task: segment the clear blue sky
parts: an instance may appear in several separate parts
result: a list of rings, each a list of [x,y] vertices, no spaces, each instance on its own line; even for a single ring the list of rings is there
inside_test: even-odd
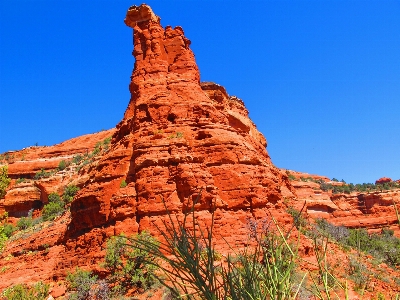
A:
[[[213,81],[226,87],[228,93],[243,99],[254,122],[267,139],[269,152],[273,161],[278,167],[334,177],[355,183],[372,182],[383,175],[400,180],[400,1],[324,1],[260,1],[163,1],[147,1],[160,18],[163,25],[181,25],[190,41],[200,69],[202,81]],[[132,55],[132,31],[122,23],[129,5],[142,3],[130,1],[22,1],[3,0],[0,4],[0,152],[19,149],[36,144],[51,145],[80,135],[114,127],[121,119],[129,100],[128,84],[134,61]]]

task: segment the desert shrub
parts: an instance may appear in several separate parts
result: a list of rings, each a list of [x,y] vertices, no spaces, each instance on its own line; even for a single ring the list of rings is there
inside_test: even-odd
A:
[[[366,229],[347,229],[342,226],[336,226],[331,224],[324,220],[316,220],[316,229],[321,233],[336,241],[341,245],[346,248],[350,247],[362,252],[370,254],[376,258],[381,259],[391,266],[400,266],[400,239],[394,236],[393,235],[393,230],[383,228],[381,234],[369,234]]]
[[[0,252],[2,251],[7,241],[12,234],[15,230],[15,227],[10,224],[3,224],[5,225],[0,225]]]
[[[64,160],[62,160],[59,162],[58,169],[62,171],[63,170],[67,167],[67,162]]]
[[[349,259],[348,274],[350,275],[350,279],[355,283],[355,286],[356,290],[364,290],[367,286],[369,282],[369,278],[371,273],[365,265],[360,261],[352,256],[350,256]]]
[[[90,271],[86,271],[78,268],[77,267],[74,273],[68,273],[66,279],[68,282],[68,289],[74,292],[70,297],[70,299],[79,300],[88,299],[91,289],[95,285],[97,280],[97,276],[92,274]],[[100,298],[103,299],[108,299],[106,298]]]
[[[42,210],[42,215],[43,221],[48,221],[53,220],[58,216],[62,214],[65,210],[65,204],[57,193],[53,192],[53,193],[49,194],[48,199],[49,203],[44,206]]]
[[[24,182],[27,180],[24,178],[19,178],[16,180],[16,184],[19,184]]]
[[[381,233],[382,235],[389,236],[393,236],[394,234],[394,230],[388,229],[390,228],[382,228]]]
[[[295,285],[293,279],[296,266],[297,252],[289,243],[282,231],[274,219],[270,222],[273,226],[263,226],[260,230],[256,221],[249,223],[250,235],[256,242],[256,247],[237,251],[233,254],[229,254],[224,263],[219,263],[215,254],[215,242],[213,235],[213,218],[209,227],[202,231],[193,212],[192,218],[188,214],[182,222],[174,221],[171,215],[169,221],[163,221],[163,228],[157,228],[164,241],[160,244],[155,244],[150,241],[142,241],[134,239],[135,248],[147,252],[158,259],[153,262],[162,271],[162,276],[158,277],[161,283],[166,286],[174,298],[184,298],[186,294],[188,299],[238,299],[295,299],[302,283],[304,277]]]
[[[120,184],[120,188],[125,188],[127,185],[126,181],[124,180],[122,180]]]
[[[7,224],[9,223],[2,225],[0,225],[0,234],[2,233],[8,238],[10,238],[12,235],[17,229],[16,227],[11,224]]]
[[[72,162],[76,164],[78,164],[82,161],[83,157],[82,155],[78,154],[77,155],[73,157]]]
[[[32,286],[28,286],[24,284],[20,284],[7,288],[2,294],[3,298],[9,300],[43,300],[47,299],[49,292],[49,285],[39,282]]]
[[[50,195],[49,193],[48,200],[50,202],[59,203],[63,202],[62,201],[60,197],[57,193],[53,192]]]
[[[16,229],[12,224],[8,224],[7,222],[8,218],[8,214],[6,211],[4,214],[0,215],[0,252],[3,250],[5,245],[7,241],[11,236]]]
[[[0,167],[0,199],[4,197],[6,193],[6,190],[11,180],[8,176],[8,167],[6,166],[2,166],[4,167]]]
[[[34,180],[38,180],[43,178],[47,178],[51,176],[54,173],[52,172],[48,172],[46,171],[42,168],[41,170],[37,172],[34,176]]]
[[[158,247],[158,241],[145,231],[144,231],[132,238],[128,238],[123,235],[115,236],[109,239],[107,243],[104,267],[110,272],[110,279],[116,286],[116,288],[123,290],[130,287],[134,287],[143,289],[147,289],[155,283],[155,272],[157,268],[155,266],[155,256],[144,250],[136,247],[137,242],[149,244],[153,245],[155,249]]]
[[[316,219],[316,229],[325,236],[327,236],[332,239],[340,243],[345,244],[350,234],[350,230],[343,226],[336,226],[327,222],[325,219]]]
[[[57,216],[62,215],[65,209],[64,208],[64,204],[61,202],[50,202],[44,206],[42,211],[42,215],[43,221],[47,221],[54,220]]]
[[[63,193],[62,198],[65,203],[69,203],[72,202],[74,197],[79,190],[79,188],[77,186],[73,185],[70,185],[66,186]]]
[[[8,238],[2,231],[1,226],[0,228],[0,253],[2,252],[5,246],[8,239]]]
[[[21,217],[17,222],[17,226],[19,230],[22,230],[27,229],[33,225],[33,218],[32,220],[33,209],[31,209],[28,213],[27,217]]]
[[[289,207],[287,210],[287,211],[293,218],[294,224],[298,229],[302,228],[305,229],[308,223],[306,219],[303,217],[302,212],[295,209],[293,207]]]

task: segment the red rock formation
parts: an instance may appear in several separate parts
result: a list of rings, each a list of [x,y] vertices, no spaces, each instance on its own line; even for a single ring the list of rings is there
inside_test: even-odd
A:
[[[382,184],[392,182],[392,179],[387,177],[383,177],[375,181],[375,184]]]
[[[0,163],[8,164],[8,176],[15,179],[20,178],[32,178],[40,169],[49,170],[57,168],[61,160],[71,160],[74,155],[91,152],[97,143],[113,135],[115,129],[111,129],[106,131],[102,131],[97,133],[89,134],[74,138],[53,146],[36,146],[25,148],[19,151],[11,151],[3,154],[3,159]],[[9,159],[5,161],[4,157],[9,157]]]
[[[104,225],[115,225],[115,231],[134,231],[151,227],[151,223],[166,213],[164,203],[170,211],[180,214],[189,209],[196,198],[200,197],[195,209],[210,217],[212,203],[216,206],[224,222],[231,219],[236,225],[244,227],[245,217],[255,215],[258,210],[274,207],[283,196],[292,197],[291,187],[286,175],[273,165],[266,150],[266,140],[248,117],[248,113],[242,101],[235,97],[229,97],[224,88],[214,83],[199,83],[200,75],[192,52],[189,47],[190,42],[185,36],[181,27],[172,28],[168,26],[164,29],[157,18],[146,5],[130,7],[124,23],[134,28],[134,49],[135,65],[130,84],[131,99],[123,119],[118,125],[112,140],[112,149],[99,163],[97,168],[90,175],[90,183],[80,191],[71,208],[72,220],[70,228],[74,232]],[[122,179],[128,183],[127,187],[119,188]],[[239,224],[234,220],[242,220]]]
[[[8,152],[2,155],[3,159],[2,163],[8,163],[8,176],[14,179],[8,188],[5,197],[0,200],[0,215],[7,211],[10,218],[9,221],[16,222],[14,218],[18,217],[27,216],[29,210],[34,209],[41,209],[48,201],[48,195],[52,192],[62,193],[65,186],[71,184],[82,186],[87,179],[84,168],[78,175],[77,167],[69,167],[64,170],[56,172],[49,178],[34,181],[26,178],[33,178],[35,174],[41,170],[50,171],[56,169],[61,161],[70,161],[78,154],[82,155],[92,152],[96,144],[111,136],[114,133],[115,129],[108,130],[75,138],[53,146],[37,147],[31,147],[18,151]],[[21,183],[17,183],[17,178],[23,178],[28,179]]]

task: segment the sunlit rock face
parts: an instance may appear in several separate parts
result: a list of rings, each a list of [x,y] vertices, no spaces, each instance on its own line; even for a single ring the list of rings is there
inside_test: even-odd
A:
[[[111,149],[91,174],[87,186],[80,191],[71,208],[72,218],[69,231],[76,233],[100,226],[115,226],[115,232],[131,232],[152,227],[153,221],[166,215],[166,208],[175,214],[182,214],[194,205],[196,210],[209,216],[212,207],[222,215],[241,215],[242,222],[266,208],[274,208],[283,196],[292,197],[291,187],[285,174],[273,165],[266,150],[266,140],[249,118],[242,100],[228,95],[224,88],[214,83],[200,83],[200,76],[190,44],[181,27],[162,27],[159,18],[151,10],[148,5],[130,7],[124,23],[133,28],[133,36],[135,64],[129,87],[131,98],[122,120],[113,136]],[[228,221],[233,217],[220,218]],[[128,184],[121,187],[122,180]],[[237,227],[244,227],[241,221]]]

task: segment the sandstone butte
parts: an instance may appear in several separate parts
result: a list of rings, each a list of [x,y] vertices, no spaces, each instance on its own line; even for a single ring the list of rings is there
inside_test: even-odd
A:
[[[211,82],[200,82],[200,76],[190,44],[181,27],[162,27],[158,18],[147,5],[129,7],[124,23],[133,29],[135,63],[129,87],[131,98],[123,118],[116,128],[76,138],[51,147],[31,147],[18,151],[5,153],[1,162],[8,165],[9,176],[13,178],[4,199],[0,199],[0,214],[8,213],[10,222],[15,223],[19,217],[27,215],[29,210],[34,209],[34,217],[39,215],[51,192],[61,193],[69,183],[81,187],[67,213],[52,222],[43,223],[39,228],[9,240],[0,258],[0,290],[17,283],[29,283],[43,280],[52,284],[53,297],[62,296],[66,289],[62,283],[68,271],[74,270],[77,266],[92,270],[98,274],[105,274],[99,263],[104,259],[106,239],[119,233],[131,234],[146,230],[157,236],[156,226],[162,226],[162,221],[169,217],[166,210],[179,219],[194,206],[196,217],[203,226],[210,225],[213,210],[215,218],[214,232],[219,238],[221,251],[228,251],[227,243],[243,247],[248,235],[247,223],[249,219],[261,220],[273,216],[283,225],[291,225],[294,219],[287,213],[288,205],[301,210],[305,202],[305,214],[312,218],[324,218],[335,224],[354,228],[365,227],[372,231],[390,226],[399,235],[394,203],[400,204],[400,189],[367,193],[335,194],[322,191],[317,181],[339,185],[326,177],[280,169],[273,165],[266,149],[267,141],[249,118],[243,101],[234,96],[230,96],[222,86]],[[81,162],[73,163],[64,170],[52,173],[48,178],[31,180],[39,170],[51,171],[62,161],[72,161],[77,155],[86,156],[93,151],[102,145],[86,166]],[[301,255],[309,255],[310,242],[303,238]],[[394,288],[379,281],[375,291],[386,291]],[[386,268],[387,275],[399,276],[393,269]],[[110,145],[106,147],[101,142],[112,136]],[[338,251],[338,259],[343,259],[343,252]],[[29,178],[23,182],[17,182],[17,178]],[[122,180],[128,184],[121,188]]]

